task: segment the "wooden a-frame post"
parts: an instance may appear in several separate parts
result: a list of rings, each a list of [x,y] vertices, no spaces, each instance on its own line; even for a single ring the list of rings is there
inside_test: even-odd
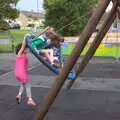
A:
[[[118,3],[117,1],[113,3],[113,6],[111,11],[105,19],[100,29],[94,39],[92,43],[89,48],[89,49],[86,54],[83,58],[79,65],[79,66],[76,71],[77,75],[76,78],[70,81],[69,82],[67,86],[67,90],[69,90],[72,86],[76,79],[79,74],[81,74],[84,69],[90,60],[93,56],[99,46],[103,39],[105,35],[111,26],[113,22],[116,17]]]
[[[45,101],[40,108],[38,112],[36,120],[44,120],[44,118],[48,111],[50,107],[53,103],[58,94],[64,83],[69,73],[79,57],[80,54],[84,48],[92,34],[95,31],[96,27],[96,26],[101,18],[106,9],[110,2],[110,0],[99,0],[98,5],[99,7],[96,8],[93,13],[81,35],[77,43],[70,56],[69,57],[68,62],[62,69],[59,75],[55,80],[55,81],[52,86],[52,87],[49,92],[45,100]]]

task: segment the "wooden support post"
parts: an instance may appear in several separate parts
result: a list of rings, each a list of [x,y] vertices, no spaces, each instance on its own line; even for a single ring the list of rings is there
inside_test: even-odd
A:
[[[76,62],[79,56],[87,42],[91,35],[92,35],[93,31],[95,31],[96,27],[96,25],[97,25],[99,21],[106,9],[110,1],[111,0],[99,0],[99,5],[98,3],[99,8],[98,6],[95,11],[93,13],[81,35],[80,38],[72,52],[72,53],[69,58],[68,61],[68,62],[62,69],[59,76],[56,78],[54,83],[45,100],[45,101],[39,110],[39,112],[37,116],[36,120],[43,120],[49,109],[52,104],[57,96],[65,81],[69,73],[72,69],[72,68]]]
[[[116,16],[115,26],[116,28],[116,42],[119,42],[118,37],[119,39],[118,34],[118,26],[119,14],[118,13],[119,7],[117,7]],[[119,62],[119,57],[118,53],[119,51],[119,47],[116,47],[116,55],[115,62],[119,63],[117,62]]]
[[[79,65],[78,69],[77,70],[77,77],[81,72],[82,74],[82,72],[88,63],[89,61],[93,56],[95,52],[99,46],[105,35],[109,29],[112,24],[112,23],[114,20],[116,16],[116,14],[115,14],[117,11],[117,2],[115,2],[114,6],[113,6],[111,11],[106,18],[97,34],[95,38],[94,39],[94,40],[90,46],[90,47],[86,54]],[[69,90],[72,86],[76,79],[75,77],[75,79],[69,82],[67,86],[67,90]]]
[[[118,19],[120,19],[120,3],[119,1],[118,12]]]

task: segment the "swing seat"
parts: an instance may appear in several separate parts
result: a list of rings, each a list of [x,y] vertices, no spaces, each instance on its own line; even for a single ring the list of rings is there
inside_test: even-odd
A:
[[[37,59],[42,63],[49,69],[57,75],[59,75],[60,72],[62,67],[61,62],[60,63],[61,66],[57,67],[59,66],[55,65],[49,64],[51,63],[47,60],[45,60],[43,55],[37,53],[35,49],[39,49],[38,50],[42,48],[40,46],[40,48],[37,46],[41,45],[40,39],[34,39],[36,40],[32,39],[34,40],[26,40],[27,45],[30,50]],[[69,76],[68,74],[67,79],[71,80],[75,78],[76,76],[76,72],[72,71],[74,72],[69,73]],[[60,55],[59,58],[61,57]]]

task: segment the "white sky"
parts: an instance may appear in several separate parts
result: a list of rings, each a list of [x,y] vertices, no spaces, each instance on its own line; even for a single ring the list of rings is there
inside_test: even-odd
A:
[[[19,0],[18,5],[17,3],[17,8],[20,10],[24,10],[31,11],[32,10],[36,12],[39,11],[39,12],[43,11],[43,0]]]
[[[36,12],[39,11],[40,12],[44,11],[43,6],[43,1],[45,0],[20,0],[17,5],[17,8],[20,10],[24,10],[31,11],[32,10]],[[111,1],[107,9],[106,10],[107,13],[112,7],[112,3]]]

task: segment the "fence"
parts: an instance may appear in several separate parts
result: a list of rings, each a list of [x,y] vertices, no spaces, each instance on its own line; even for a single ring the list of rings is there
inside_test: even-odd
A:
[[[105,36],[103,40],[102,39],[102,43],[112,43],[110,42],[114,43],[118,42],[119,44],[120,40],[120,32],[108,32]],[[65,37],[65,41],[70,42],[77,42],[80,36],[76,36],[78,37]],[[96,34],[97,33],[93,33],[89,41],[90,44],[93,40]]]
[[[120,56],[120,32],[108,32],[102,41],[102,42],[96,52],[94,56],[105,56],[119,58]],[[65,37],[65,41],[70,44],[66,44],[63,51],[65,51],[62,53],[69,55],[74,47],[76,42],[78,41],[79,37]],[[89,41],[86,46],[83,52],[82,53],[83,56],[87,51],[88,49],[95,37],[96,33],[94,33],[89,40]]]
[[[97,50],[97,53],[96,51],[95,56],[105,56],[120,57],[120,32],[108,32],[104,38],[102,42]],[[18,42],[18,40],[14,39],[10,34],[9,32],[9,36],[3,35],[5,37],[0,37],[0,52],[12,52],[14,51],[14,47]],[[79,36],[75,37],[65,37],[65,42],[66,42],[70,43],[66,45],[63,51],[65,52],[63,53],[69,55],[74,47],[76,42],[78,41],[79,37]],[[82,53],[84,54],[86,52],[94,38],[96,34],[97,33],[93,33],[93,34],[90,39],[87,45],[86,44],[85,52]],[[1,34],[0,36],[2,36]],[[22,37],[23,39],[23,36]]]
[[[5,31],[7,32],[0,32],[0,53],[7,52],[13,52],[14,50],[14,40],[9,32],[10,31]]]

